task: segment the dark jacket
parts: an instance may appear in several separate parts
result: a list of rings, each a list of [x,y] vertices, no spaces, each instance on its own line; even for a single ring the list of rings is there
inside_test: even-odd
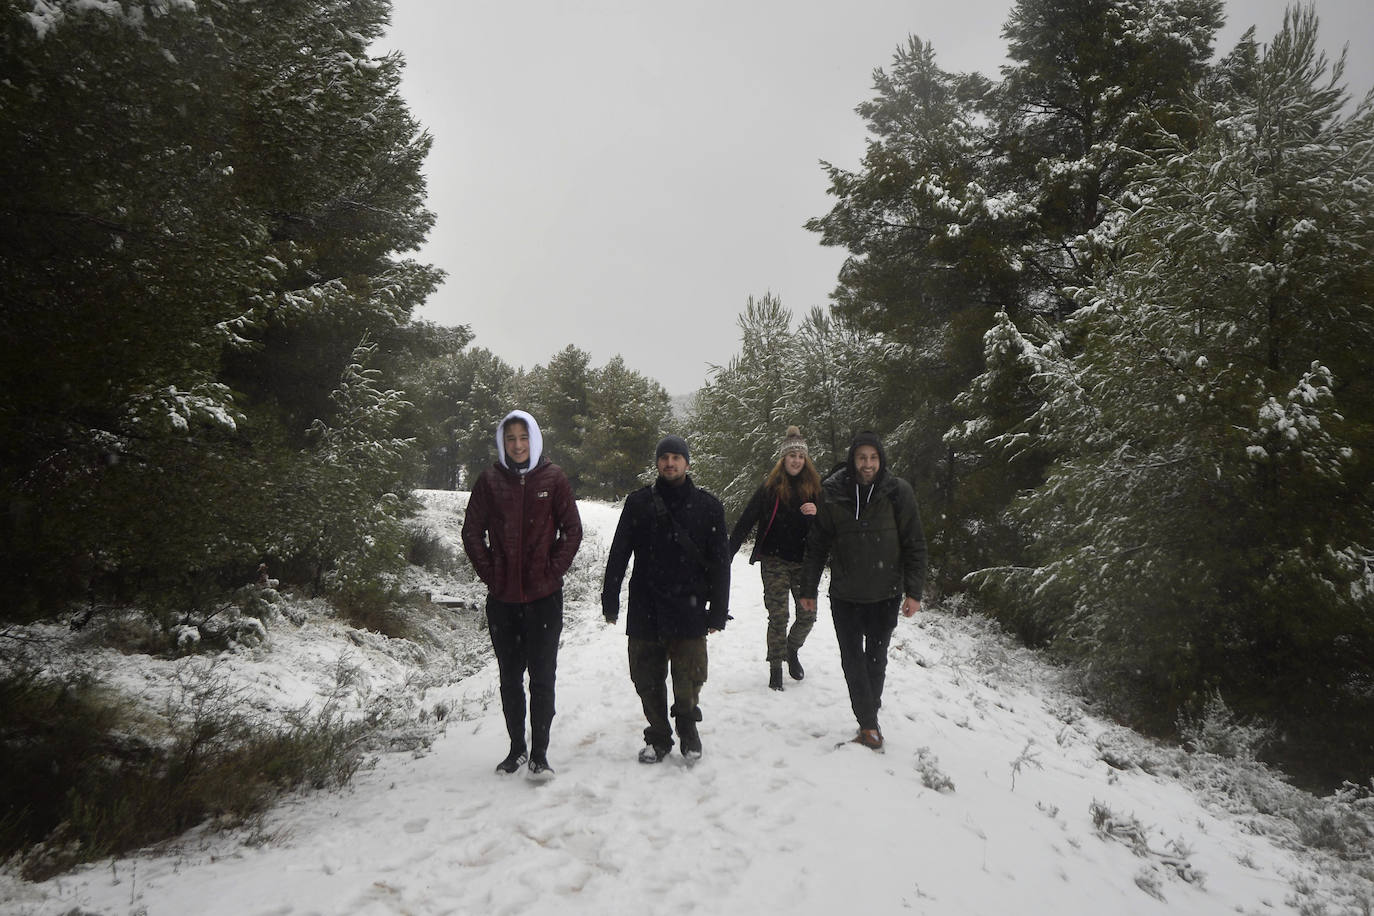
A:
[[[506,603],[525,603],[541,599],[560,589],[582,539],[582,522],[568,481],[561,469],[541,456],[533,469],[523,476],[498,462],[481,474],[472,490],[462,528],[463,546],[479,577],[487,586],[491,597]]]
[[[887,473],[885,457],[879,445],[880,471],[872,486],[859,486],[851,455],[848,464],[823,481],[824,497],[809,535],[800,586],[803,598],[815,598],[823,568],[829,560],[831,575],[829,593],[831,598],[856,603],[872,603],[903,596],[921,599],[927,563],[927,549],[914,493],[908,482]]]
[[[682,485],[674,487],[659,479],[654,485],[634,491],[626,499],[608,555],[601,601],[604,617],[613,622],[618,619],[620,590],[629,561],[634,556],[634,569],[629,583],[627,635],[642,639],[703,637],[709,629],[723,630],[728,618],[730,563],[723,506],[715,496],[694,486],[689,475]],[[679,525],[695,547],[695,552],[679,543]],[[661,516],[656,505],[655,494],[661,499],[666,516]]]
[[[729,542],[730,553],[733,558],[746,538],[754,536],[754,545],[750,558],[751,564],[766,556],[799,563],[803,559],[807,536],[813,519],[800,511],[802,500],[794,495],[789,499],[781,500],[770,494],[765,486],[760,486],[755,492],[731,531]]]

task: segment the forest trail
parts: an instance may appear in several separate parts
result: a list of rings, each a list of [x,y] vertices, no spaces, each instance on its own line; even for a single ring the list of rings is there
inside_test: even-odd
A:
[[[710,639],[710,675],[702,694],[704,759],[689,768],[677,753],[655,767],[637,763],[643,720],[627,671],[624,628],[605,625],[594,598],[567,607],[550,759],[558,776],[543,784],[492,773],[507,748],[494,663],[447,690],[447,729],[426,754],[386,754],[343,792],[297,796],[270,812],[252,839],[231,831],[181,841],[174,849],[93,865],[37,887],[48,897],[15,911],[26,914],[262,916],[398,914],[654,913],[899,913],[1209,914],[1286,912],[1290,877],[1305,871],[1300,862],[1228,814],[1203,808],[1188,790],[1166,776],[1107,766],[1101,749],[1130,734],[1090,716],[1056,684],[1056,674],[976,620],[931,611],[900,622],[893,643],[882,721],[888,747],[882,755],[845,742],[854,730],[826,605],[803,654],[808,676],[780,693],[768,690],[760,578],[742,550],[733,567],[732,623]],[[590,545],[604,554],[619,513],[613,506],[582,504]]]

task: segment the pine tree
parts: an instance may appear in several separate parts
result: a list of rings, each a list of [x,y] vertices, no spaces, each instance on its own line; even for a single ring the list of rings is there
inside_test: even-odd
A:
[[[1212,51],[1212,39],[1223,20],[1221,0],[1021,0],[1013,8],[1003,30],[1011,63],[1003,68],[1003,80],[989,98],[997,125],[995,145],[1005,169],[998,177],[998,185],[1019,192],[1034,220],[1020,251],[1023,288],[1018,305],[1028,312],[1061,316],[1072,307],[1061,289],[1082,284],[1091,275],[1093,252],[1085,237],[1105,216],[1107,201],[1121,190],[1127,169],[1156,122],[1170,123],[1183,98],[1201,76]]]
[[[584,469],[588,459],[584,454],[584,440],[588,432],[589,401],[592,382],[591,355],[570,343],[551,358],[546,366],[536,366],[531,375],[534,396],[531,408],[545,436],[548,454],[565,472],[575,493],[585,490]]]
[[[793,346],[800,370],[782,399],[780,413],[801,427],[807,439],[810,455],[823,474],[846,457],[849,442],[859,430],[884,428],[882,385],[879,369],[891,357],[891,349],[882,336],[863,331],[842,315],[814,307],[794,334]]]
[[[423,488],[452,489],[458,486],[461,464],[452,417],[471,387],[471,374],[464,380],[458,377],[463,360],[462,353],[474,336],[468,326],[446,327],[420,321],[411,323],[398,330],[386,354],[385,363],[395,367],[390,374],[398,379],[410,406],[398,417],[396,433],[414,440],[424,463],[417,484]]]
[[[90,587],[102,592],[198,589],[253,573],[272,524],[272,495],[292,475],[312,420],[335,418],[330,395],[358,340],[396,330],[439,279],[438,271],[394,256],[419,245],[433,218],[424,209],[420,165],[430,144],[398,98],[400,58],[369,58],[365,48],[386,26],[384,0],[283,1],[267,16],[249,4],[85,3],[59,0],[37,6],[8,3],[0,16],[0,173],[12,177],[0,202],[0,332],[7,356],[0,366],[0,480],[6,510],[0,538],[16,614],[36,611]]]
[[[414,474],[412,466],[420,460],[412,441],[392,435],[398,418],[410,405],[399,391],[381,387],[381,373],[369,366],[377,347],[365,341],[356,348],[331,397],[334,407],[332,424],[318,419],[312,426],[310,460],[300,468],[296,492],[312,494],[312,505],[294,504],[302,509],[300,518],[288,519],[277,555],[314,564],[316,581],[352,597],[378,588],[382,574],[404,564],[403,502]],[[356,536],[357,529],[368,533],[363,539]]]
[[[777,297],[767,293],[760,299],[749,297],[744,311],[737,319],[741,337],[740,352],[724,367],[713,367],[710,380],[698,393],[688,419],[693,449],[692,471],[695,479],[721,498],[729,515],[740,511],[776,458],[776,451],[787,426],[794,421],[785,415],[791,393],[800,390],[801,359],[791,327],[792,316]]]
[[[1065,328],[1080,341],[1076,353],[1023,343],[1020,350],[1043,402],[1037,420],[1060,454],[1047,480],[1020,502],[1017,518],[1032,551],[1029,565],[987,571],[978,578],[1004,604],[1041,623],[1068,654],[1090,659],[1099,685],[1135,713],[1165,728],[1180,709],[1219,689],[1233,709],[1276,719],[1295,742],[1276,753],[1292,762],[1320,744],[1322,765],[1303,764],[1324,779],[1368,770],[1371,710],[1364,684],[1374,652],[1374,516],[1369,502],[1374,421],[1368,336],[1374,332],[1374,266],[1374,96],[1346,114],[1340,75],[1316,50],[1317,20],[1311,10],[1287,15],[1283,30],[1262,53],[1248,38],[1209,82],[1192,128],[1160,134],[1156,152],[1132,174],[1132,184],[1096,242],[1113,256],[1099,264],[1097,281],[1075,293],[1079,307]]]
[[[588,421],[584,452],[586,463],[580,496],[612,500],[621,498],[638,486],[650,467],[657,442],[668,430],[671,411],[669,396],[660,384],[627,367],[618,354],[604,366],[594,371],[589,388]]]
[[[430,430],[435,439],[429,450],[427,477],[435,487],[465,489],[470,487],[478,475],[495,460],[496,425],[516,401],[513,391],[516,370],[486,348],[470,347],[459,352],[443,355],[423,365],[408,382],[409,397],[418,404],[417,415],[410,428]]]
[[[779,446],[787,426],[798,425],[807,439],[811,457],[823,473],[844,457],[853,433],[875,427],[881,412],[880,383],[873,368],[891,355],[882,338],[859,330],[842,316],[813,309],[798,329],[792,329],[792,315],[775,296],[766,295],[761,301],[750,298],[738,321],[741,332],[741,349],[726,368],[717,367],[710,381],[698,393],[688,416],[694,451],[693,471],[704,484],[723,496],[729,514],[738,513],[777,459]]]
[[[1013,8],[1004,31],[1010,60],[999,81],[940,69],[932,46],[914,38],[897,52],[890,70],[875,72],[876,97],[858,108],[872,134],[860,171],[828,170],[835,205],[827,215],[807,223],[828,245],[844,245],[851,254],[840,275],[834,309],[865,330],[883,335],[886,357],[880,367],[879,422],[898,470],[913,480],[930,515],[946,525],[933,546],[936,565],[957,574],[981,559],[970,552],[983,520],[999,515],[1012,488],[983,486],[998,474],[1023,486],[1039,482],[1034,465],[1007,466],[975,441],[943,437],[963,419],[951,406],[983,370],[983,337],[1004,313],[1017,323],[1042,316],[1057,321],[1073,307],[1062,287],[1088,282],[1096,255],[1091,232],[1100,222],[1150,124],[1170,121],[1210,54],[1212,36],[1220,22],[1220,0],[1021,0]],[[1030,417],[1002,412],[1000,428],[978,423],[992,438],[1024,425]]]

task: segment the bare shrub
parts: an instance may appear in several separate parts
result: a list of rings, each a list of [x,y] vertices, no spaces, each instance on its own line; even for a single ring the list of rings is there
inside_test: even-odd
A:
[[[231,827],[251,821],[279,794],[298,787],[323,788],[347,784],[363,761],[362,741],[372,723],[346,721],[332,704],[314,712],[299,710],[274,723],[238,713],[235,693],[210,665],[187,666],[158,730],[132,714],[130,705],[89,679],[55,678],[23,665],[10,667],[0,679],[0,778],[9,789],[0,818],[0,856],[13,856],[25,878],[42,881],[77,864],[161,841],[207,821]]]

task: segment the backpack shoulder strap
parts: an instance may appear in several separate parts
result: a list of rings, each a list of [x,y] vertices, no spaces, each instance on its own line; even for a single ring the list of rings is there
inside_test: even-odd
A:
[[[661,495],[656,488],[651,488],[652,497],[654,502],[656,519],[659,524],[666,523],[672,526],[674,534],[674,541],[679,544],[693,561],[705,570],[710,568],[699,548],[678,520],[671,515]]]

